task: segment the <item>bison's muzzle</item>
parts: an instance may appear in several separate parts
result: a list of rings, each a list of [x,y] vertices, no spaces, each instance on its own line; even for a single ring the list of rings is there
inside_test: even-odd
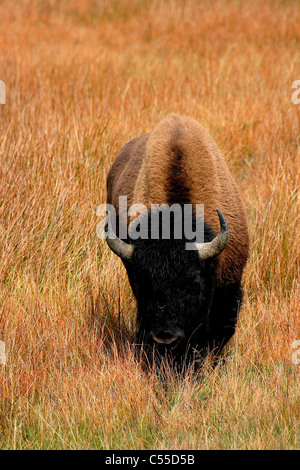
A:
[[[160,344],[167,345],[172,348],[175,348],[181,341],[184,337],[184,332],[180,329],[173,331],[167,331],[161,330],[157,332],[155,332],[151,331],[150,334],[153,339],[155,342]]]

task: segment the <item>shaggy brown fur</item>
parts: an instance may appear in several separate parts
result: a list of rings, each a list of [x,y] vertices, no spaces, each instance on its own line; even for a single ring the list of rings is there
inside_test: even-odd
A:
[[[216,235],[219,231],[219,223],[216,208],[220,209],[226,220],[230,231],[230,241],[220,256],[216,275],[217,279],[217,285],[224,286],[234,283],[240,282],[245,264],[248,256],[249,240],[246,218],[239,192],[222,155],[209,133],[196,121],[188,117],[170,114],[150,133],[133,140],[124,146],[118,154],[110,170],[107,181],[107,202],[114,205],[118,213],[118,197],[126,195],[128,199],[128,207],[134,203],[141,203],[150,208],[151,204],[174,203],[181,203],[204,204],[204,210],[205,222],[211,226]]]

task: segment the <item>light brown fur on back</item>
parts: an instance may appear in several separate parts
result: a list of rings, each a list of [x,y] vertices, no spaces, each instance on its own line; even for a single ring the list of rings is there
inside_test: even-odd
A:
[[[145,204],[149,209],[152,204],[173,203],[177,202],[181,203],[204,204],[204,214],[205,220],[213,229],[216,235],[219,231],[219,221],[216,211],[216,207],[220,209],[226,219],[230,233],[230,240],[224,251],[219,256],[218,282],[222,285],[240,281],[243,269],[248,256],[249,242],[247,224],[244,210],[237,187],[230,173],[224,158],[209,133],[196,121],[188,117],[171,114],[156,126],[152,133],[140,137],[128,143],[118,154],[108,176],[108,202],[118,208],[118,197],[124,195],[128,196],[128,205],[135,203]]]

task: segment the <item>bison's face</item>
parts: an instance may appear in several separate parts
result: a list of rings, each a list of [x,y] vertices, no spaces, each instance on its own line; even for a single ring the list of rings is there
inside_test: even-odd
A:
[[[187,343],[200,346],[207,336],[207,320],[213,288],[214,268],[211,260],[207,261],[201,260],[197,251],[187,251],[183,240],[140,240],[135,244],[133,257],[125,264],[133,291],[136,297],[138,305],[138,320],[139,330],[145,342],[156,344],[160,350],[168,349],[181,350],[186,347]]]
[[[129,243],[123,241],[114,235],[109,217],[107,241],[110,247],[122,260],[127,270],[130,282],[138,304],[138,322],[140,341],[156,344],[159,350],[172,349],[184,354],[188,345],[194,348],[200,348],[205,345],[208,335],[208,317],[214,286],[215,273],[218,261],[217,257],[228,243],[229,235],[227,224],[221,212],[217,209],[221,228],[219,234],[215,237],[211,228],[204,222],[204,243],[195,244],[195,250],[186,250],[186,239],[169,238],[147,239],[140,238]],[[146,214],[149,219],[149,234],[151,224],[150,215]]]

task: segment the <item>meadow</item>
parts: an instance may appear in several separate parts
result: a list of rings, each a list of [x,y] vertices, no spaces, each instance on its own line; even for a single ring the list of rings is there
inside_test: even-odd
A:
[[[0,338],[6,345],[6,365],[0,365],[0,449],[299,449],[300,435],[300,367],[291,344],[300,338],[299,301],[299,218],[300,104],[292,104],[292,83],[300,77],[300,8],[297,0],[215,0],[85,0],[0,0],[0,79],[6,84],[6,104],[0,106]],[[145,373],[133,354],[131,343],[135,329],[135,304],[122,263],[96,235],[97,207],[106,201],[106,175],[118,150],[131,139],[149,131],[170,112],[191,116],[207,128],[221,150],[238,185],[247,213],[252,247],[244,278],[245,298],[237,331],[227,348],[225,363],[212,370],[208,363],[198,377],[177,378],[168,370],[163,381],[154,373]]]

